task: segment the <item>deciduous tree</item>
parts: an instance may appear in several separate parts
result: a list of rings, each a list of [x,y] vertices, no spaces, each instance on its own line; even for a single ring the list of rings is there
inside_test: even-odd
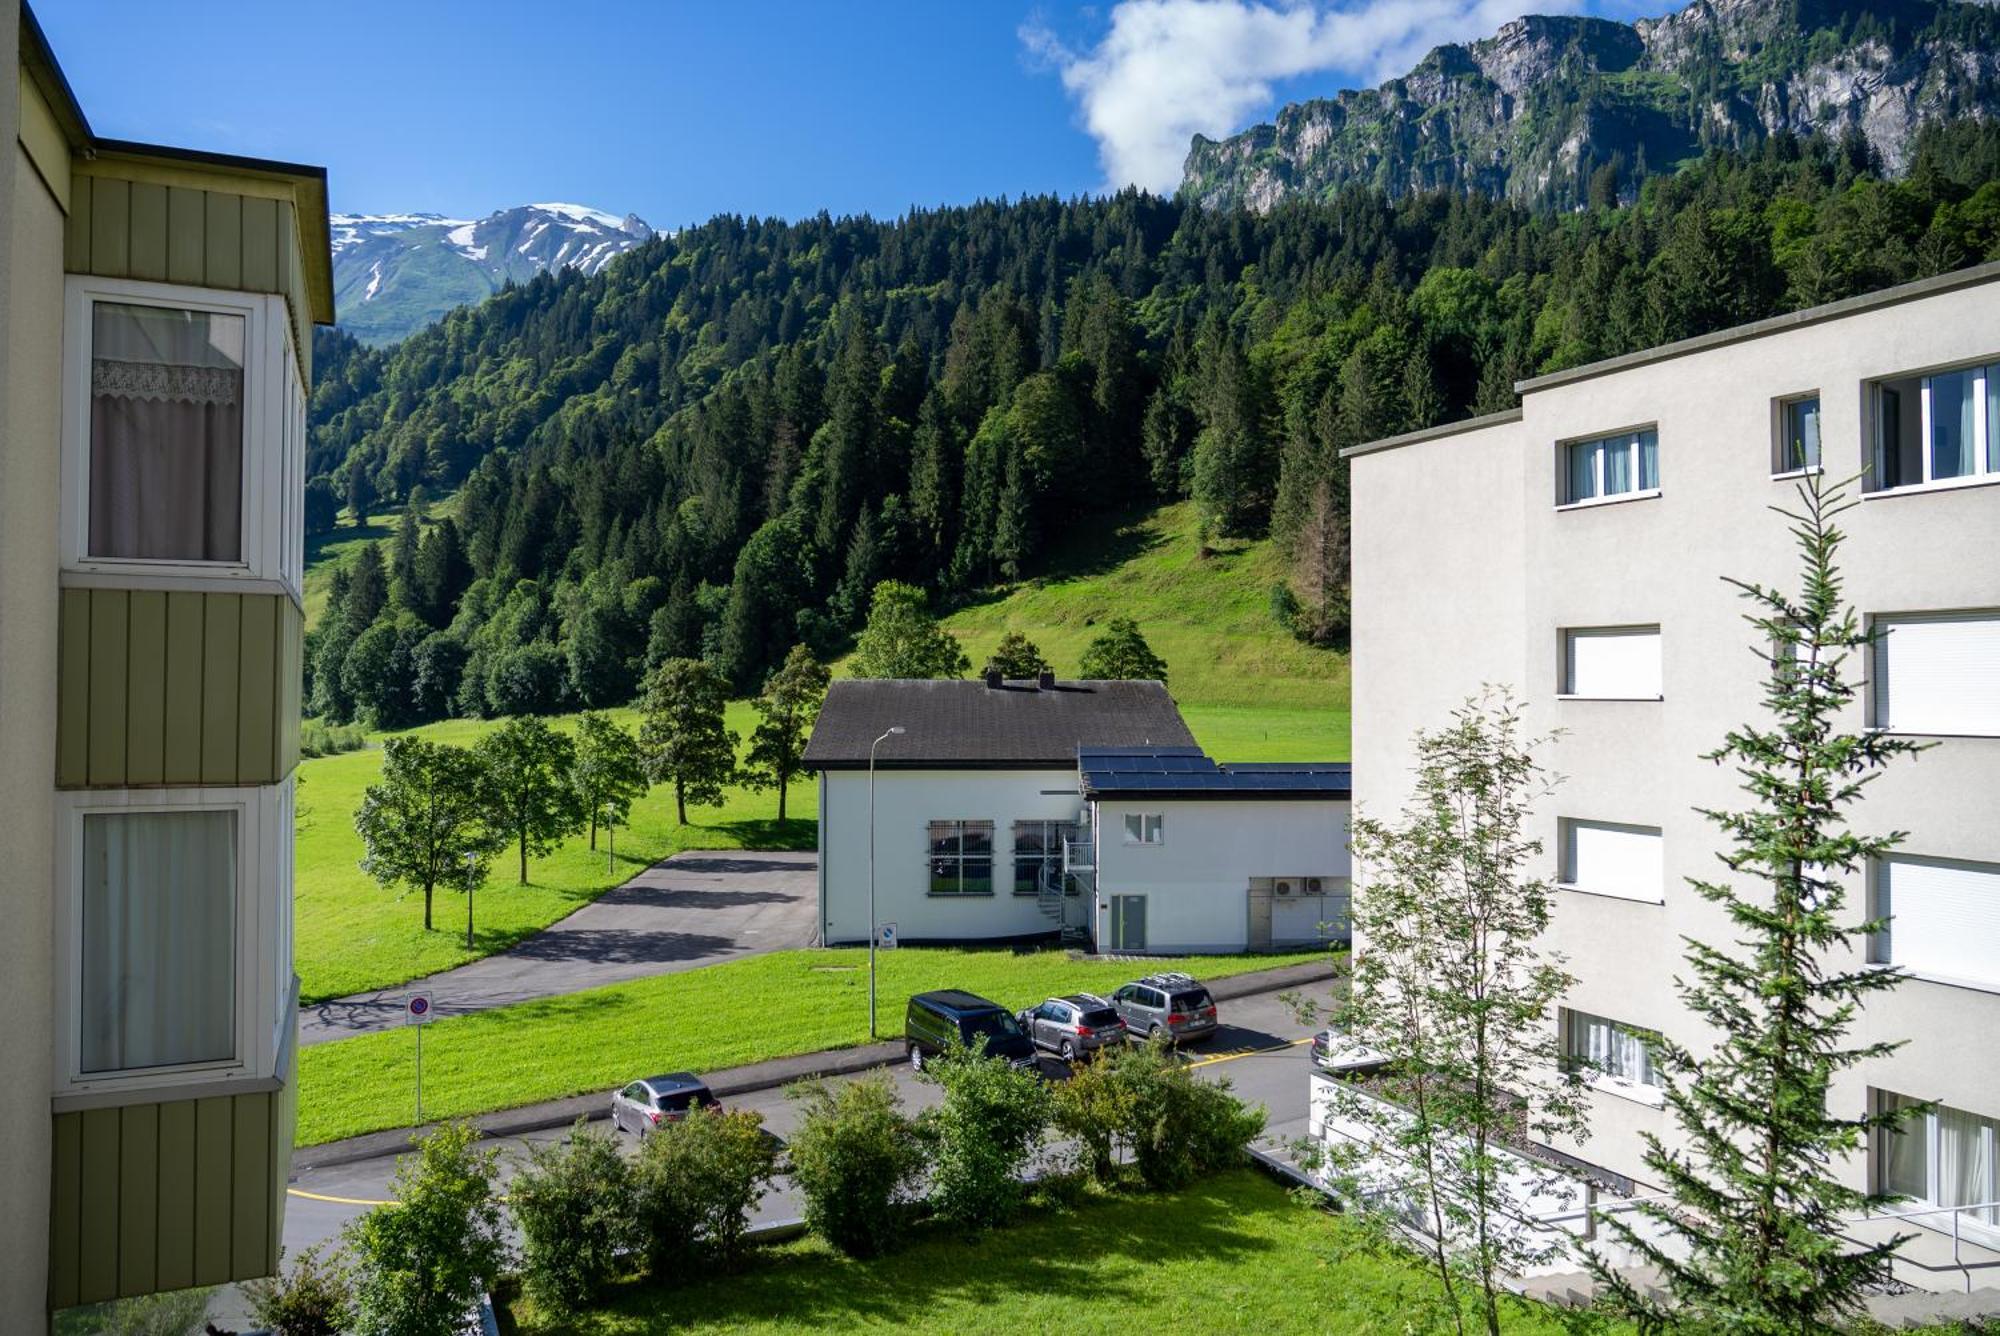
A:
[[[971,663],[956,639],[943,629],[929,610],[927,596],[918,587],[890,579],[875,585],[868,622],[860,636],[851,666],[854,676],[866,678],[958,678],[967,671]]]
[[[830,673],[803,644],[794,646],[782,667],[767,680],[762,693],[751,702],[761,719],[752,733],[743,771],[744,782],[755,791],[775,787],[779,796],[778,820],[785,821],[788,782],[800,771],[806,744],[829,685]]]
[[[640,746],[634,735],[601,713],[585,713],[578,720],[571,776],[578,800],[587,814],[591,850],[596,850],[599,819],[612,826],[627,821],[633,803],[643,796],[649,787]]]
[[[989,662],[991,667],[998,670],[1004,678],[1019,680],[1033,679],[1051,666],[1037,645],[1019,631],[1009,631],[1003,635]]]
[[[469,750],[412,736],[391,737],[384,742],[382,781],[366,789],[354,823],[365,847],[361,868],[385,888],[400,885],[423,892],[425,930],[432,929],[433,893],[440,886],[465,893],[479,884],[498,845],[486,820],[480,762]]]
[[[1117,617],[1110,620],[1103,631],[1086,647],[1079,666],[1079,677],[1088,680],[1155,680],[1163,683],[1167,682],[1167,665],[1150,647],[1133,618]]]
[[[483,786],[489,823],[496,834],[517,844],[519,884],[528,884],[528,859],[551,853],[563,839],[583,828],[583,812],[571,779],[575,763],[575,742],[537,717],[513,717],[478,739],[473,749],[483,768]]]
[[[735,770],[737,735],[724,724],[728,682],[703,660],[683,658],[664,661],[653,676],[647,693],[639,742],[649,777],[656,783],[673,783],[678,823],[686,826],[688,802],[701,806],[719,804]]]

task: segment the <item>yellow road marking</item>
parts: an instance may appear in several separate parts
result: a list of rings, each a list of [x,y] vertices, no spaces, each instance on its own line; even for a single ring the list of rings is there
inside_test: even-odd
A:
[[[365,1199],[321,1194],[288,1186],[287,1191],[288,1195],[310,1200],[334,1204],[361,1206],[383,1206],[396,1204],[393,1200]]]
[[[1312,1035],[1304,1037],[1273,1046],[1237,1050],[1205,1057],[1186,1064],[1192,1068],[1230,1061],[1250,1056],[1277,1052],[1311,1042]]]

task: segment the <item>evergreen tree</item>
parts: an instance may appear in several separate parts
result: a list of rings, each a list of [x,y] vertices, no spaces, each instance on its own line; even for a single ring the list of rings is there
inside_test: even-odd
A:
[[[348,620],[355,628],[364,629],[374,623],[390,600],[390,592],[380,542],[370,542],[362,545],[352,560],[349,570],[350,585],[343,609]]]
[[[673,783],[678,823],[686,826],[688,802],[701,806],[718,805],[735,773],[738,736],[725,727],[724,714],[728,696],[726,679],[702,660],[682,658],[664,661],[653,674],[644,703],[639,742],[649,778],[656,783]]]
[[[1151,648],[1141,633],[1135,620],[1127,617],[1115,617],[1086,647],[1079,666],[1079,678],[1086,680],[1154,680],[1164,684],[1167,680],[1167,665]]]
[[[742,774],[746,786],[758,791],[774,787],[778,794],[778,819],[782,824],[787,814],[786,796],[789,782],[800,772],[804,751],[830,681],[830,671],[814,657],[806,645],[794,645],[781,668],[768,679],[761,694],[751,702],[760,719],[752,734]]]
[[[584,815],[570,779],[575,765],[575,742],[536,717],[513,717],[479,738],[472,749],[483,770],[482,785],[489,824],[497,839],[517,844],[519,884],[528,885],[528,859],[551,854],[564,838],[582,829]]]
[[[590,849],[596,850],[599,822],[614,826],[627,820],[633,804],[649,789],[643,757],[636,737],[602,713],[586,713],[579,717],[571,779],[578,800],[587,815]]]
[[[392,540],[388,564],[390,588],[397,602],[405,606],[413,606],[411,600],[416,578],[421,537],[421,529],[417,513],[413,508],[406,507],[399,518],[395,535]]]
[[[1736,728],[1707,759],[1734,767],[1750,802],[1734,810],[1703,810],[1730,844],[1721,861],[1740,882],[1692,881],[1695,891],[1726,914],[1735,939],[1729,946],[1684,938],[1688,976],[1676,982],[1683,1003],[1715,1039],[1706,1053],[1662,1035],[1653,1056],[1668,1076],[1666,1101],[1687,1144],[1674,1152],[1649,1132],[1644,1163],[1674,1201],[1640,1200],[1636,1207],[1647,1229],[1607,1216],[1613,1234],[1659,1272],[1673,1305],[1670,1315],[1600,1257],[1591,1261],[1617,1306],[1646,1322],[1685,1321],[1758,1336],[1823,1331],[1857,1316],[1908,1235],[1858,1243],[1844,1234],[1844,1223],[1882,1209],[1891,1198],[1851,1186],[1836,1169],[1878,1133],[1894,1133],[1920,1106],[1842,1114],[1829,1103],[1832,1085],[1844,1073],[1893,1053],[1899,1042],[1854,1043],[1848,1034],[1865,1000],[1899,986],[1900,973],[1866,965],[1866,942],[1885,922],[1853,922],[1844,885],[1901,842],[1901,834],[1867,835],[1851,829],[1848,813],[1889,764],[1920,745],[1877,731],[1844,731],[1861,685],[1849,672],[1875,639],[1843,596],[1836,517],[1853,503],[1815,478],[1799,489],[1799,509],[1784,511],[1801,559],[1798,591],[1730,579],[1752,608],[1753,648],[1765,662],[1763,721]]]
[[[990,661],[990,666],[999,671],[1005,679],[1024,680],[1037,678],[1040,673],[1051,667],[1038,647],[1020,631],[1009,631],[1003,635]]]
[[[918,587],[887,579],[875,585],[868,621],[859,638],[850,668],[854,676],[864,678],[961,678],[971,665],[958,641],[942,628],[928,610],[926,594]]]
[[[486,822],[482,764],[469,750],[408,735],[384,740],[382,779],[367,788],[354,820],[365,851],[361,868],[385,888],[401,885],[423,893],[425,930],[433,928],[433,893],[439,887],[467,893],[484,880],[492,854],[502,845]]]

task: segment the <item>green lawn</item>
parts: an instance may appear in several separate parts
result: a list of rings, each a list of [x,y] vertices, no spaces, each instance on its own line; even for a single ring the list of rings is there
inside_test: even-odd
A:
[[[635,807],[631,826],[618,830],[616,868],[580,834],[549,857],[530,862],[530,885],[521,887],[512,853],[496,858],[486,886],[474,894],[475,950],[466,950],[464,897],[440,892],[436,901],[433,932],[423,930],[421,895],[385,892],[359,868],[363,848],[351,822],[364,790],[380,776],[381,751],[374,745],[365,750],[301,761],[296,855],[295,952],[303,1002],[308,1002],[396,984],[505,949],[578,908],[662,857],[689,848],[811,849],[815,843],[814,787],[810,779],[794,782],[789,793],[789,819],[781,829],[775,819],[777,795],[732,788],[720,808],[690,808],[690,826],[676,824],[670,788],[657,788]],[[413,731],[425,737],[468,745],[493,723],[456,719]],[[755,719],[746,701],[729,706],[729,725],[746,739]],[[637,728],[636,711],[612,711],[625,726]],[[565,730],[574,726],[568,718],[552,721]]]
[[[1229,706],[1307,714],[1338,713],[1339,756],[1344,756],[1349,676],[1347,654],[1305,646],[1278,624],[1271,612],[1270,592],[1284,577],[1284,561],[1269,541],[1216,540],[1208,557],[1201,556],[1193,504],[1181,503],[1117,519],[1091,520],[1049,554],[1048,569],[1063,573],[1032,581],[949,614],[944,623],[963,643],[976,671],[1007,631],[1020,630],[1036,643],[1062,676],[1074,676],[1085,647],[1111,616],[1131,616],[1168,666],[1170,690],[1184,707]]]
[[[489,1111],[614,1087],[649,1072],[691,1069],[700,1072],[868,1041],[866,948],[785,951],[432,1022],[424,1035],[424,1113],[435,1118]],[[903,948],[878,955],[878,1025],[883,1036],[900,1035],[903,1005],[911,993],[948,986],[963,987],[1016,1009],[1078,988],[1108,991],[1142,971],[1130,962],[1084,962],[1056,950]],[[408,1124],[413,1114],[413,1035],[400,1029],[306,1047],[300,1052],[298,1144],[307,1145]],[[1204,957],[1150,961],[1147,968],[1183,968],[1208,979],[1313,959],[1319,952],[1283,955]]]
[[[524,1336],[635,1336],[653,1332],[775,1333],[862,1328],[938,1334],[1059,1332],[1066,1336],[1125,1336],[1138,1332],[1374,1333],[1450,1329],[1436,1305],[1437,1284],[1412,1255],[1362,1249],[1359,1230],[1344,1218],[1301,1204],[1263,1175],[1245,1169],[1206,1180],[1175,1194],[1113,1196],[1064,1213],[1038,1214],[971,1240],[928,1230],[904,1250],[870,1262],[846,1259],[816,1240],[803,1240],[754,1255],[744,1271],[666,1290],[633,1283],[614,1295],[602,1310],[565,1321],[545,1317],[523,1300],[511,1305],[511,1317]],[[1560,1314],[1516,1300],[1507,1307],[1504,1331],[1525,1335],[1565,1331]]]

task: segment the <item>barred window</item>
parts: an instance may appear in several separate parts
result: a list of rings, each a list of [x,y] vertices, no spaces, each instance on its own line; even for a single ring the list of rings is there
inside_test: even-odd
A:
[[[930,822],[928,828],[930,871],[930,893],[934,895],[991,895],[993,890],[992,859],[994,823],[990,821],[947,820]]]
[[[1037,895],[1045,884],[1059,883],[1062,872],[1063,839],[1067,826],[1062,821],[1015,821],[1013,825],[1014,895]]]

